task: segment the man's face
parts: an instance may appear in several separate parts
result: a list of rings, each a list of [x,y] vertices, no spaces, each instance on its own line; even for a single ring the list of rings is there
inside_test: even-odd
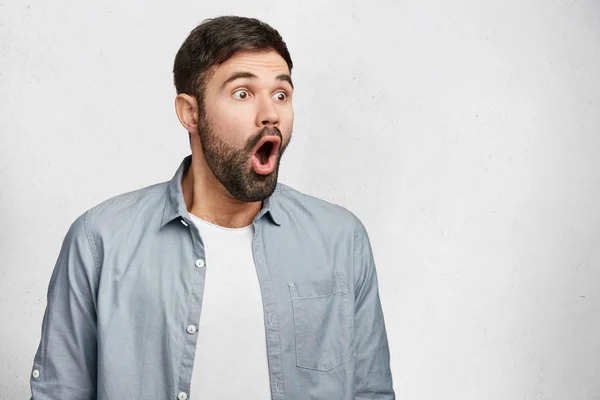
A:
[[[290,74],[287,63],[276,51],[251,52],[245,51],[236,54],[224,63],[218,66],[206,86],[204,101],[205,114],[198,113],[198,130],[204,157],[207,165],[216,177],[232,196],[241,201],[248,202],[261,201],[270,196],[275,190],[281,158],[291,139],[293,123],[292,84],[287,80]],[[280,140],[272,144],[271,160],[272,170],[260,166],[266,162],[253,152],[257,146],[266,136]]]

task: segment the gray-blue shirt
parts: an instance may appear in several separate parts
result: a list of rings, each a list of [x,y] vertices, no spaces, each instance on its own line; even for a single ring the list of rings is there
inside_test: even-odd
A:
[[[180,182],[192,163],[189,154],[182,162],[171,180],[111,198],[85,212],[72,223],[64,239],[49,285],[40,341],[33,364],[30,382],[33,400],[108,399],[188,399],[198,332],[190,333],[185,328],[200,320],[207,265],[203,241],[186,208]],[[390,355],[372,250],[365,227],[355,215],[343,207],[302,193],[279,182],[274,193],[263,202],[261,210],[254,219],[253,255],[263,303],[270,387],[273,400],[320,399],[395,399],[390,368]],[[221,353],[235,363],[236,355],[223,348]]]

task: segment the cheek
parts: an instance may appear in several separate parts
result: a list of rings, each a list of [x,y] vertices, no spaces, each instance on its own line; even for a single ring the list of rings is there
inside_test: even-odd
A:
[[[215,120],[213,124],[214,134],[231,145],[239,145],[239,138],[240,134],[243,130],[238,123],[234,120],[225,116],[225,117]]]
[[[293,108],[289,107],[289,108],[281,112],[280,116],[282,125],[283,130],[284,129],[287,134],[290,134],[293,128],[294,116]]]
[[[215,134],[227,141],[229,143],[239,143],[239,138],[247,135],[248,127],[248,121],[243,111],[238,107],[232,107],[231,104],[224,102],[220,104],[218,102],[214,102],[206,108],[212,126],[214,130]],[[253,120],[249,122],[252,127]]]

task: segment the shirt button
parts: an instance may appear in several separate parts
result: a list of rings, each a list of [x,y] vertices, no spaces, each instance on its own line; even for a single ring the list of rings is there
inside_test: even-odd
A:
[[[193,325],[189,325],[187,328],[187,332],[190,334],[192,334],[196,332],[196,327]]]
[[[187,398],[187,394],[184,392],[180,392],[178,395],[178,399],[181,400],[186,400]]]
[[[200,259],[198,259],[197,261],[196,259],[195,265],[197,268],[201,268],[205,266],[204,260]]]
[[[32,374],[33,378],[38,378],[39,376],[39,370],[35,369],[36,370],[33,370]]]

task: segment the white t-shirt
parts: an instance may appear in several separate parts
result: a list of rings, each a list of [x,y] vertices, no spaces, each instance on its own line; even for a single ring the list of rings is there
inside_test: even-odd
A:
[[[202,237],[205,249],[206,280],[201,314],[197,332],[198,337],[191,382],[190,400],[236,399],[269,400],[271,396],[266,348],[266,339],[263,308],[260,288],[253,258],[252,243],[254,232],[253,224],[243,228],[226,228],[208,222],[190,214]]]

